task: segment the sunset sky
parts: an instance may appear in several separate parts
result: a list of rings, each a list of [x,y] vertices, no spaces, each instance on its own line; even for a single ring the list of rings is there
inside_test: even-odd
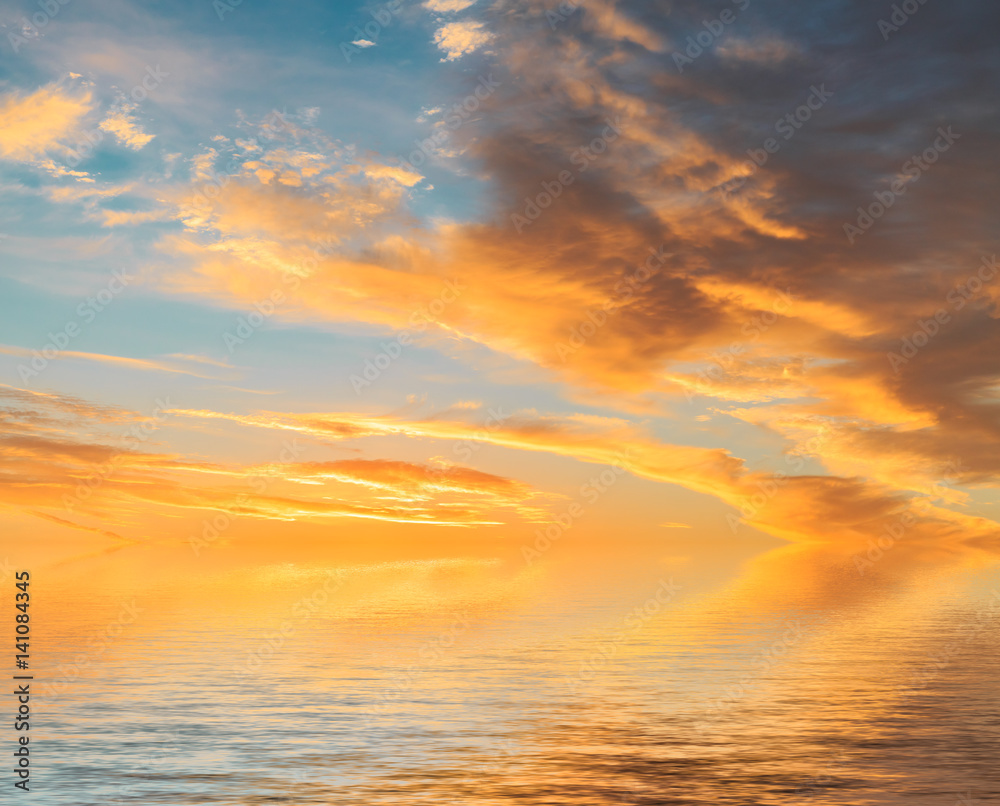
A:
[[[8,538],[30,537],[38,557],[136,542],[204,550],[237,540],[334,541],[345,534],[398,547],[500,541],[529,561],[569,531],[591,541],[688,539],[708,543],[756,538],[860,547],[896,528],[929,545],[998,540],[1000,297],[996,208],[997,108],[983,99],[998,86],[1000,6],[931,0],[893,18],[891,4],[855,2],[455,0],[268,5],[255,2],[73,2],[0,7],[0,298],[0,505]]]

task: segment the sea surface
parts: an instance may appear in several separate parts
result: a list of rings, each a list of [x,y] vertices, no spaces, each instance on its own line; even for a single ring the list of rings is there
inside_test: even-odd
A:
[[[214,547],[195,563],[167,549],[128,547],[32,568],[34,646],[32,792],[17,802],[40,804],[297,804],[579,804],[966,804],[1000,802],[1000,570],[994,550],[897,546],[864,564],[865,550],[746,544],[704,545],[694,540],[631,544],[609,539],[607,545],[562,546],[529,563],[520,552],[485,546],[451,556],[319,549],[290,553]]]

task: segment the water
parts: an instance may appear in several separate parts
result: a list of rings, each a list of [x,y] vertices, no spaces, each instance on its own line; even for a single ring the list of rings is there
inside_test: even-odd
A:
[[[226,547],[196,562],[169,548],[141,547],[34,568],[37,693],[33,736],[33,802],[48,804],[623,804],[956,804],[1000,801],[1000,711],[996,681],[1000,577],[993,551],[895,547],[862,576],[847,552],[824,548],[646,543],[561,547],[529,567],[513,549],[470,542],[469,550],[443,556],[313,547],[290,558],[276,548],[252,552]]]

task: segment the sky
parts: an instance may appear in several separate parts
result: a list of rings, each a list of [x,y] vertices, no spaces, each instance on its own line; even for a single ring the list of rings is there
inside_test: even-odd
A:
[[[0,5],[0,503],[8,537],[29,537],[43,554],[143,543],[202,551],[230,542],[321,543],[361,539],[400,549],[504,544],[530,564],[569,533],[592,544],[684,538],[704,544],[754,540],[867,547],[889,535],[932,546],[997,542],[1000,343],[995,165],[1000,9],[982,2],[766,2],[451,0],[354,3],[154,2],[58,0]]]

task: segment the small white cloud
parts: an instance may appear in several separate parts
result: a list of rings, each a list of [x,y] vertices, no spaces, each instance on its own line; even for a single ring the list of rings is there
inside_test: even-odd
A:
[[[434,33],[434,42],[446,55],[440,61],[453,61],[471,52],[492,41],[493,35],[487,31],[483,30],[484,24],[480,22],[466,21],[446,24]]]
[[[354,40],[351,44],[361,48],[365,48],[374,47],[376,43],[365,39]]]
[[[417,122],[425,122],[442,111],[444,107],[434,107],[430,108],[423,108],[420,115],[416,118]]]
[[[136,119],[132,116],[130,107],[121,107],[111,113],[99,124],[99,128],[113,135],[124,145],[133,150],[140,150],[156,136],[145,133]]]
[[[424,7],[430,11],[440,13],[452,13],[462,11],[475,4],[478,0],[428,0],[424,3]]]

